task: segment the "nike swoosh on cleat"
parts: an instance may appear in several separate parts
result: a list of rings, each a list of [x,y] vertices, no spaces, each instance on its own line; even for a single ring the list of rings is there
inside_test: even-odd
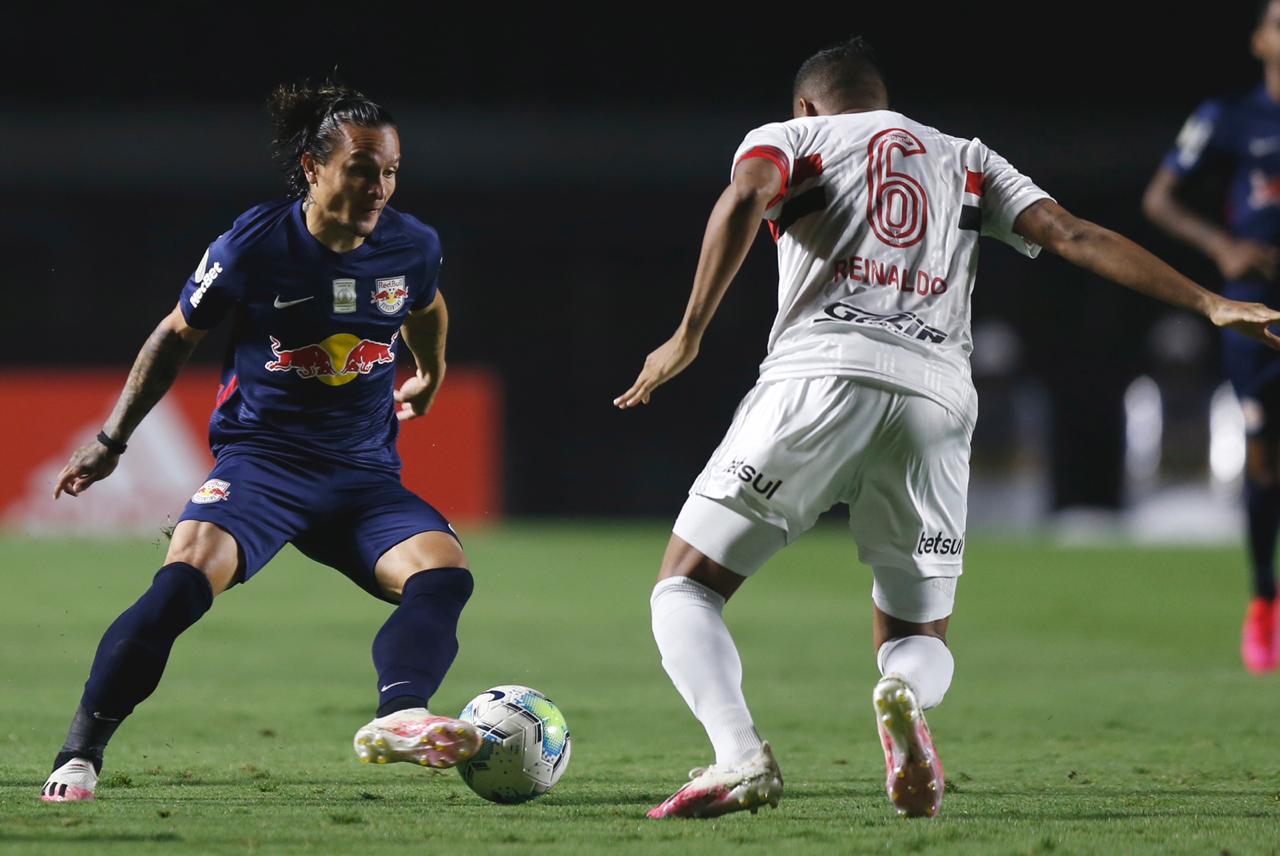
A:
[[[384,692],[393,687],[408,683],[411,681],[406,680],[388,684],[380,688],[380,692]]]
[[[285,308],[313,299],[315,295],[313,295],[295,300],[287,301],[282,301],[279,295],[277,295],[273,303],[274,308],[279,309]]]

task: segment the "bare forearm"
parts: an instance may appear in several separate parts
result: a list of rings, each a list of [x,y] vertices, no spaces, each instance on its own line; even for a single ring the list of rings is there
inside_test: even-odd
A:
[[[747,194],[731,185],[724,191],[710,215],[690,296],[680,328],[681,332],[695,339],[700,339],[734,277],[740,268],[753,242],[765,204],[760,195]]]
[[[437,372],[444,366],[448,324],[448,315],[446,306],[442,295],[438,293],[436,299],[427,310],[409,316],[402,325],[401,332],[405,343],[413,355],[420,374],[428,374]]]
[[[1179,273],[1149,252],[1121,235],[1092,223],[1081,221],[1083,225],[1078,236],[1054,249],[1066,259],[1096,274],[1163,302],[1208,316],[1220,298]]]
[[[104,433],[123,442],[130,436],[147,414],[161,399],[170,388],[196,346],[196,342],[185,336],[163,321],[152,333],[144,344],[134,363],[122,392],[104,427]]]

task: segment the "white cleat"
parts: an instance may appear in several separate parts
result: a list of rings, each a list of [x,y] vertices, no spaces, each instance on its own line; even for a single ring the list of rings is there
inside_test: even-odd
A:
[[[90,760],[82,758],[73,758],[53,771],[41,790],[40,800],[50,802],[86,801],[95,800],[95,792],[98,781],[98,776],[93,764]]]
[[[783,782],[779,767],[768,742],[764,742],[757,753],[736,765],[724,766],[713,765],[692,770],[690,774],[691,780],[665,801],[648,812],[646,816],[656,819],[672,817],[709,818],[737,811],[748,810],[754,815],[762,805],[777,807],[783,791]]]
[[[886,764],[886,791],[893,806],[900,816],[932,818],[939,814],[945,790],[944,771],[921,708],[914,692],[903,677],[890,674],[878,682],[873,693],[873,703]]]
[[[473,724],[464,721],[430,714],[425,708],[414,708],[396,712],[373,720],[357,731],[353,742],[356,755],[362,763],[408,762],[435,768],[449,768],[470,759],[480,748],[483,739]]]

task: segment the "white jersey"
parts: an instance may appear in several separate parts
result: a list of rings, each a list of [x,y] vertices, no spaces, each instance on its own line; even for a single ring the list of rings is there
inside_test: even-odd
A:
[[[748,134],[734,157],[734,165],[754,156],[772,160],[783,175],[782,189],[764,214],[777,244],[779,267],[778,313],[771,332],[759,380],[837,376],[869,378],[932,398],[973,424],[978,409],[970,371],[970,302],[977,267],[979,234],[994,236],[1033,259],[1040,249],[1012,232],[1013,221],[1028,205],[1049,196],[982,142],[950,136],[891,111],[878,111],[803,118],[763,126]]]

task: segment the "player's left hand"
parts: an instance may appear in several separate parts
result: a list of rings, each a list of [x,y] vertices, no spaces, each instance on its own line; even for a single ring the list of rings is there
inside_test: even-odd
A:
[[[620,409],[627,409],[649,402],[652,392],[658,387],[676,376],[691,364],[698,354],[699,342],[692,337],[678,333],[661,346],[649,354],[638,377],[629,389],[612,402]]]
[[[435,372],[421,372],[406,380],[394,394],[395,401],[401,405],[396,413],[397,419],[402,422],[414,419],[425,415],[431,407],[444,375],[444,367],[440,366]]]
[[[1260,303],[1249,303],[1223,299],[1210,312],[1209,318],[1216,326],[1231,329],[1239,333],[1264,342],[1274,349],[1280,350],[1280,336],[1270,329],[1270,325],[1280,323],[1280,312]]]

